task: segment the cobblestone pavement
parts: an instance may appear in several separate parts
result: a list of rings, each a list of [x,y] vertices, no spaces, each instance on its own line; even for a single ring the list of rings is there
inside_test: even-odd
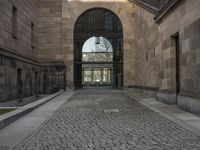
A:
[[[13,149],[20,150],[104,150],[102,149],[109,150],[200,150],[200,138],[199,138],[190,132],[141,104],[125,95],[121,92],[116,90],[84,90],[76,92],[74,96],[59,109],[55,112],[53,116],[46,121],[42,126]]]

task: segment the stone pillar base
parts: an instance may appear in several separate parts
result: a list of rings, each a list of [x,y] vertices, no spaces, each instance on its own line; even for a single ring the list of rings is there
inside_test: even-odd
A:
[[[197,114],[200,114],[200,99],[196,98],[192,98],[183,96],[178,96],[177,104],[179,108],[184,110],[187,111]]]
[[[175,93],[169,93],[157,92],[156,96],[158,100],[162,102],[170,105],[174,105],[177,104],[177,97]]]
[[[66,87],[66,91],[72,92],[75,91],[75,87],[74,86],[72,87]]]

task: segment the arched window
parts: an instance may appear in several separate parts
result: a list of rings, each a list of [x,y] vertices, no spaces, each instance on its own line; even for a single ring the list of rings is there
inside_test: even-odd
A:
[[[113,48],[109,40],[103,37],[90,37],[84,44],[82,50],[82,61],[85,62],[109,62],[113,61]]]

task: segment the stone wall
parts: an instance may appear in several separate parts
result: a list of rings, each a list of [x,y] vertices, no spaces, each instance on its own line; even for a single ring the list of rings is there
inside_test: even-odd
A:
[[[32,34],[34,37],[37,30],[36,24],[37,20],[37,0],[28,0],[24,1],[20,0],[10,0],[12,1],[5,0],[1,0],[0,3],[0,71],[0,101],[10,100],[22,97],[30,96],[35,94],[35,81],[34,79],[35,75],[35,71],[40,72],[40,67],[36,66],[34,61],[29,61],[35,58],[35,54],[36,50],[32,45]],[[16,19],[17,17],[16,26],[16,37],[13,37],[13,7],[17,8],[17,12]],[[21,77],[23,82],[21,82],[21,95],[19,96],[17,76],[18,69],[21,69]],[[31,32],[31,27],[34,23],[35,27],[34,33]]]
[[[57,91],[60,89],[65,89],[65,79],[66,75],[65,74],[66,70],[64,65],[62,64],[64,63],[54,63],[54,62],[50,64],[48,63],[40,62],[34,59],[29,59],[22,57],[19,55],[15,55],[11,53],[7,53],[7,51],[2,49],[0,49],[0,102],[18,99],[25,97],[27,97],[44,93],[49,94]],[[19,71],[21,72],[19,75]]]
[[[65,89],[66,87],[65,79],[66,77],[66,71],[65,66],[61,65],[62,66],[51,66],[47,67],[47,65],[44,70],[44,93],[52,93],[58,91],[60,89]]]
[[[58,60],[62,59],[62,38],[61,40],[62,32],[62,0],[38,0],[38,24],[37,43],[37,56],[39,59]]]
[[[133,67],[133,68],[135,72],[135,82],[134,86],[147,87],[149,88],[154,87],[160,87],[161,85],[161,81],[163,77],[162,67],[160,63],[162,58],[162,56],[159,51],[157,47],[156,49],[157,43],[161,42],[159,40],[162,36],[158,31],[158,27],[153,20],[154,14],[149,13],[149,12],[142,8],[136,5],[135,7],[134,22],[134,31],[135,41],[134,39],[135,47],[132,47],[136,50],[135,54],[135,58],[134,56],[135,63]]]
[[[179,67],[180,69],[180,93],[177,94],[181,97],[200,98],[200,57],[199,53],[200,45],[200,10],[200,1],[190,0],[192,1],[183,0],[166,14],[159,23],[155,23],[153,19],[155,15],[151,13],[139,6],[135,6],[134,22],[135,48],[136,49],[135,56],[135,66],[132,68],[135,69],[135,82],[134,86],[144,88],[151,87],[154,89],[159,89],[159,92],[167,94],[166,95],[158,94],[167,103],[177,103],[177,97],[176,74],[177,70],[176,65],[176,50],[174,36],[179,35],[179,39],[180,53],[179,51],[180,63]],[[186,100],[182,98],[178,98],[178,105],[190,111],[194,111],[193,107],[197,110],[196,108],[198,100],[194,103],[194,99],[185,101]]]
[[[189,1],[185,0],[179,4],[177,8],[164,18],[162,23],[160,24],[160,28],[163,33],[163,41],[170,41],[173,34],[179,32],[180,40],[180,91],[179,95],[177,99],[177,103],[179,107],[191,112],[198,113],[200,114],[200,108],[199,110],[200,102],[199,100],[200,96],[200,61],[199,63],[200,58],[199,54],[200,44],[200,10],[200,1],[193,0]],[[174,52],[174,46],[172,42],[168,44],[169,48],[165,50],[171,58],[172,60],[175,59]],[[173,67],[170,72],[173,76],[176,73]],[[171,86],[173,87],[176,83],[171,79]]]
[[[92,8],[105,8],[112,11],[113,12],[119,17],[121,21],[123,26],[124,48],[124,85],[126,85],[130,83],[133,83],[134,75],[134,70],[129,69],[132,68],[134,63],[133,59],[134,55],[133,43],[134,39],[133,30],[133,26],[134,18],[133,20],[134,9],[132,4],[126,0],[120,0],[122,1],[114,0],[109,0],[105,2],[104,0],[85,1],[83,0],[78,1],[74,0],[69,1],[67,0],[63,0],[62,3],[62,41],[63,58],[66,63],[67,69],[67,87],[73,89],[74,87],[74,74],[73,70],[74,64],[74,55],[73,38],[74,25],[79,16],[86,11]]]
[[[62,10],[61,5],[61,1],[57,1],[27,0],[1,0],[0,3],[0,102],[10,100],[26,97],[43,93],[51,93],[61,89],[65,89],[65,66],[63,66],[63,61],[59,64],[53,63],[49,63],[49,60],[52,59],[56,60],[61,58],[61,12]],[[13,7],[17,8],[17,20],[16,37],[13,37]],[[34,30],[32,30],[32,24],[34,24]],[[43,58],[44,62],[37,58]]]
[[[74,0],[69,1],[67,0],[39,0],[38,3],[39,13],[38,17],[37,50],[37,55],[39,59],[51,60],[53,61],[58,60],[63,61],[66,65],[66,81],[67,79],[66,86],[70,89],[74,89],[74,55],[73,38],[74,25],[79,16],[86,11],[92,8],[100,7],[108,9],[114,12],[121,20],[123,25],[124,37],[124,85],[129,85],[127,84],[133,83],[134,70],[128,69],[133,66],[132,56],[134,56],[134,52],[132,42],[134,40],[133,29],[133,16],[134,11],[132,3],[131,3],[126,0],[117,1],[115,0],[110,0],[106,2],[102,0],[97,0],[86,2],[83,0],[78,1]]]
[[[0,3],[0,47],[5,49],[19,54],[28,56],[33,57],[35,56],[35,50],[31,45],[31,23],[35,24],[35,33],[37,29],[36,25],[37,19],[37,0],[1,0]],[[13,38],[12,33],[12,12],[13,6],[17,8],[17,38]]]
[[[167,77],[165,76],[161,87],[165,88],[165,81],[169,80],[168,81],[169,86],[172,90],[175,89],[175,76],[176,72],[175,67],[175,60],[176,56],[175,49],[172,36],[177,33],[179,33],[180,41],[179,46],[180,44],[180,79],[181,83],[180,84],[181,88],[180,95],[199,98],[200,96],[200,86],[199,82],[200,78],[200,64],[199,62],[200,58],[198,54],[200,46],[199,40],[200,42],[200,21],[199,23],[200,17],[199,13],[200,7],[200,1],[190,0],[192,1],[183,1],[179,4],[175,10],[171,11],[171,13],[167,15],[159,25],[159,32],[163,33],[162,43],[162,47],[163,55],[166,59],[171,65],[169,72],[172,78],[168,80]]]
[[[37,63],[33,61],[29,61],[22,59],[11,57],[10,57],[0,54],[0,102],[8,100],[12,100],[24,97],[26,97],[34,95],[41,93],[43,93],[43,68],[40,66],[35,64]],[[20,78],[18,73],[19,68],[21,71]],[[21,77],[20,81],[19,80]],[[20,89],[20,94],[19,92]]]
[[[178,33],[180,37],[180,57],[181,79],[181,94],[194,93],[191,95],[198,95],[199,91],[199,87],[197,86],[199,81],[199,58],[198,54],[200,33],[199,22],[200,17],[197,13],[197,11],[200,7],[200,1],[199,3],[195,1],[191,2],[184,2],[180,3],[178,7],[165,17],[161,23],[157,24],[153,21],[154,15],[150,13],[146,10],[138,6],[136,8],[134,18],[134,29],[135,40],[136,58],[135,68],[136,76],[135,81],[136,85],[148,87],[157,87],[161,90],[168,90],[176,93],[176,60],[175,44],[173,40],[173,36]]]

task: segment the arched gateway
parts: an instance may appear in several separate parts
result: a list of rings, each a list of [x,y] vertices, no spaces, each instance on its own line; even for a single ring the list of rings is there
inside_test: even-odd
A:
[[[82,14],[78,19],[75,24],[74,31],[74,85],[76,89],[85,86],[103,86],[107,85],[109,86],[118,87],[118,88],[123,86],[123,29],[122,24],[120,20],[114,13],[107,9],[101,8],[95,8],[87,11]]]

